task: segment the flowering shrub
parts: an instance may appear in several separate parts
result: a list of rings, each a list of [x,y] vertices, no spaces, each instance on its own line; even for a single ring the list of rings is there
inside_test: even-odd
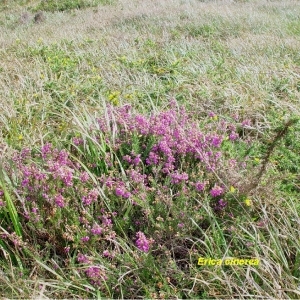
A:
[[[91,283],[98,286],[106,277],[102,268],[89,258],[89,249],[96,249],[97,253],[102,253],[103,259],[117,260],[122,253],[118,243],[118,237],[129,238],[141,252],[147,252],[177,236],[191,233],[191,220],[200,221],[203,217],[199,212],[202,200],[209,199],[216,213],[228,208],[227,189],[232,178],[223,174],[233,174],[238,162],[232,159],[225,159],[222,153],[222,145],[224,141],[235,143],[239,138],[235,126],[225,121],[216,122],[216,118],[201,128],[183,108],[177,108],[174,100],[168,110],[147,116],[133,113],[129,105],[118,108],[109,107],[106,115],[97,120],[94,127],[89,128],[88,137],[74,137],[70,150],[60,150],[47,143],[35,152],[29,149],[24,149],[14,155],[15,173],[17,179],[18,193],[22,199],[16,208],[24,217],[22,226],[26,227],[27,238],[34,236],[40,244],[45,243],[45,238],[51,242],[61,256],[66,258],[79,251],[77,262],[86,266],[84,273]]]

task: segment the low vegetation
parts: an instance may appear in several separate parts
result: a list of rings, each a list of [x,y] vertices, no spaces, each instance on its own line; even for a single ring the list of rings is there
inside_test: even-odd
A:
[[[0,101],[2,109],[0,122],[0,296],[7,298],[168,298],[197,299],[232,298],[300,298],[300,226],[299,179],[300,127],[299,100],[300,92],[299,19],[300,5],[293,1],[125,1],[29,1],[1,1],[0,24]],[[229,265],[211,263],[237,259],[240,263]],[[34,21],[37,11],[44,14],[39,23]],[[259,264],[246,264],[251,259],[257,259]]]

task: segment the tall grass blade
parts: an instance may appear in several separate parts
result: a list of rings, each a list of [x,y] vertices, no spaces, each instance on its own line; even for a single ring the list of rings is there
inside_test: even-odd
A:
[[[15,206],[6,187],[5,182],[5,175],[2,167],[0,167],[0,187],[3,191],[4,195],[4,198],[6,202],[9,215],[14,228],[15,233],[19,236],[21,237],[22,235],[21,225],[20,224],[18,214]]]

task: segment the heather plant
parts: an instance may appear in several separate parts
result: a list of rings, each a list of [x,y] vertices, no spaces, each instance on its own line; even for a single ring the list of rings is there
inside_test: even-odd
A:
[[[15,167],[13,171],[17,194],[20,200],[15,211],[9,209],[11,217],[16,220],[17,212],[22,218],[23,239],[35,239],[38,243],[38,249],[27,248],[20,242],[19,247],[32,253],[52,243],[49,256],[57,255],[64,261],[56,262],[58,270],[70,264],[71,256],[80,267],[80,276],[84,276],[92,286],[98,288],[105,294],[119,293],[110,289],[109,285],[114,284],[114,272],[108,271],[106,266],[109,262],[118,263],[124,254],[124,241],[132,251],[148,252],[163,249],[170,251],[175,239],[179,245],[185,236],[199,236],[207,223],[222,221],[223,225],[214,234],[215,241],[228,247],[229,242],[238,247],[232,239],[233,221],[237,227],[246,222],[250,215],[259,222],[263,222],[253,207],[253,201],[249,199],[241,178],[241,174],[256,165],[236,157],[232,153],[237,144],[252,145],[252,136],[244,131],[252,125],[250,120],[242,120],[237,116],[227,120],[218,117],[210,111],[208,121],[198,124],[175,100],[171,100],[167,110],[147,115],[135,113],[129,105],[118,107],[108,105],[102,117],[94,119],[93,124],[83,136],[76,134],[71,139],[69,150],[55,148],[51,143],[46,143],[39,149],[25,149],[15,153],[13,160]],[[18,226],[13,230],[7,226],[8,236],[3,236],[3,241],[17,233]],[[205,254],[198,244],[194,244],[194,251]],[[99,257],[92,252],[96,250],[101,256],[101,264],[97,263]],[[226,249],[229,255],[233,250]]]
[[[142,202],[147,206],[144,193],[151,194],[151,190],[168,191],[171,185],[174,198],[186,192],[187,196],[189,191],[199,192],[210,191],[210,196],[214,198],[224,194],[228,188],[229,183],[228,178],[220,179],[215,173],[219,173],[221,166],[225,165],[234,172],[234,168],[238,163],[232,159],[228,162],[222,161],[220,148],[223,139],[231,140],[230,136],[235,128],[232,124],[230,130],[220,130],[215,133],[204,134],[191,120],[187,113],[181,112],[180,117],[175,107],[167,111],[148,117],[139,114],[135,115],[131,113],[128,105],[117,109],[109,108],[108,116],[114,112],[109,119],[98,119],[99,131],[93,132],[92,140],[107,140],[114,152],[113,156],[107,154],[96,162],[95,166],[104,158],[107,166],[118,166],[120,179],[125,177],[131,181],[129,185],[112,178],[111,170],[109,176],[102,176],[102,181],[106,182],[106,187],[119,197],[136,199],[140,204],[142,197]],[[88,146],[87,151],[90,151],[90,144],[86,142]],[[97,176],[101,175],[97,171]],[[176,104],[175,100],[172,105]]]
[[[218,176],[219,170],[224,163],[221,150],[222,139],[234,140],[230,136],[235,128],[231,123],[229,133],[225,130],[213,133],[203,133],[188,113],[176,106],[176,101],[172,100],[169,110],[148,116],[133,113],[128,105],[118,108],[109,105],[106,116],[99,118],[96,124],[98,128],[91,128],[87,140],[82,137],[74,137],[69,153],[65,150],[59,150],[49,143],[44,144],[39,150],[24,149],[13,157],[15,165],[17,194],[23,201],[18,204],[18,211],[22,216],[22,227],[26,228],[25,239],[35,237],[41,248],[46,241],[50,241],[55,252],[64,257],[70,254],[79,255],[78,262],[87,264],[91,261],[79,252],[94,246],[102,252],[104,256],[113,259],[118,237],[129,238],[141,252],[148,252],[151,246],[156,247],[184,234],[189,234],[191,211],[187,208],[201,207],[201,198],[207,198],[214,207],[216,200],[219,205],[215,210],[223,209],[225,201],[219,198],[228,192],[226,177],[222,181]],[[106,277],[100,267],[90,265],[84,272],[93,285],[99,285]],[[199,220],[204,217],[193,213],[194,220]],[[93,141],[101,142],[102,148],[95,153],[98,144]]]

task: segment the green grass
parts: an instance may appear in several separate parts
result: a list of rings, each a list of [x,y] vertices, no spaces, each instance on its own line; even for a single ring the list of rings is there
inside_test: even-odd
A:
[[[300,273],[299,190],[300,116],[299,105],[300,87],[299,82],[300,58],[299,21],[300,5],[294,1],[176,1],[32,1],[2,1],[0,7],[0,172],[0,296],[6,298],[161,298],[204,299],[227,298],[299,298]],[[128,103],[133,112],[148,116],[167,110],[170,99],[176,99],[175,109],[183,117],[183,106],[202,132],[225,134],[220,149],[223,155],[220,166],[210,173],[191,156],[175,157],[177,171],[189,174],[189,182],[208,181],[204,192],[197,192],[188,184],[174,184],[162,170],[162,165],[148,166],[145,161],[159,137],[138,134],[131,130],[118,132],[118,109]],[[70,161],[63,171],[71,170],[76,187],[66,186],[62,178],[51,171],[51,164],[41,157],[41,148],[49,141],[55,148],[67,151]],[[260,259],[260,266],[197,266],[198,257],[222,259],[229,257],[247,258],[256,257]],[[50,200],[45,202],[40,184],[42,179],[30,179],[34,190],[23,189],[22,166],[26,166],[36,174],[44,174]],[[126,191],[140,191],[129,198],[119,197],[102,179],[107,178],[125,183]],[[222,210],[216,209],[220,197],[212,198],[209,192],[215,183],[223,184],[226,190],[222,198],[228,205]],[[149,252],[145,253],[136,248],[135,238],[138,231],[153,239]],[[103,213],[112,220],[112,227],[107,226],[102,236],[89,235],[89,228],[102,222]],[[147,184],[130,180],[132,169],[150,177]],[[96,202],[88,207],[81,202],[94,188],[99,194]],[[102,277],[100,286],[91,280],[87,272],[94,265]],[[123,156],[141,154],[142,163],[135,169]],[[54,201],[59,191],[64,196],[67,207],[58,208]],[[30,154],[19,166],[15,155],[27,149]],[[34,13],[42,10],[46,19],[37,25],[33,20]],[[109,134],[98,124],[101,117],[112,130]],[[87,256],[89,263],[77,261],[80,253]],[[228,139],[233,127],[238,137],[235,141]],[[27,11],[29,22],[21,23],[20,18]],[[89,179],[84,183],[80,178],[85,171]],[[88,234],[90,241],[82,241]],[[111,116],[109,109],[117,110]]]
[[[76,9],[82,9],[90,7],[96,7],[99,5],[109,5],[113,3],[115,1],[109,0],[65,0],[61,1],[53,0],[50,0],[46,1],[40,1],[40,3],[33,9],[36,11],[40,10],[45,11],[53,12],[60,11],[66,11]]]

